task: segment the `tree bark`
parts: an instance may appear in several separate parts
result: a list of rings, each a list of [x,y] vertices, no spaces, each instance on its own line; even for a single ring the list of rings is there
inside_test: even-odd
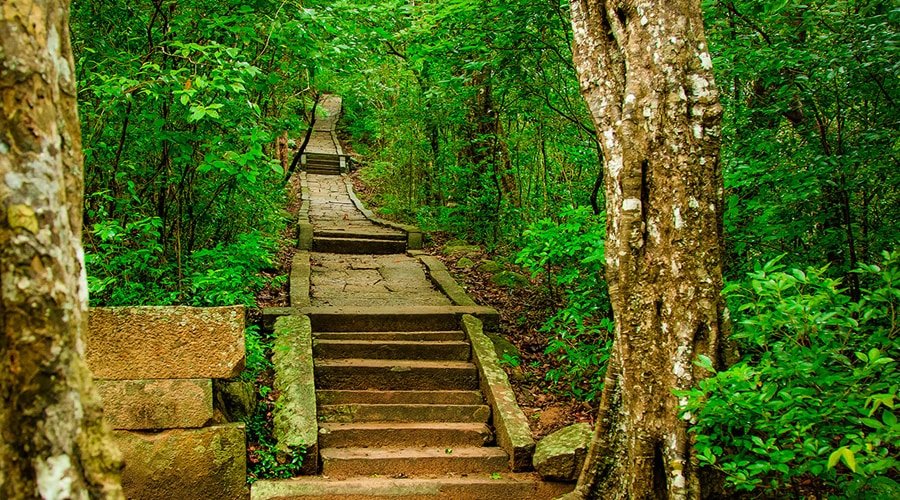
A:
[[[81,242],[83,182],[81,139],[77,114],[74,70],[68,28],[68,0],[6,0],[0,6],[0,96],[3,111],[0,115],[0,317],[3,325],[0,340],[0,398],[0,498],[123,498],[119,482],[120,459],[118,451],[110,443],[99,400],[84,360],[84,332],[87,316],[87,287]]]
[[[722,297],[722,178],[719,163],[721,113],[698,0],[571,0],[575,44],[574,55],[582,92],[596,125],[604,159],[607,218],[606,273],[616,325],[614,343],[600,405],[595,434],[573,498],[701,498],[707,485],[701,481],[688,430],[690,416],[679,417],[680,402],[672,391],[688,389],[708,373],[693,364],[700,356],[709,356],[714,366],[721,366],[727,323]]]

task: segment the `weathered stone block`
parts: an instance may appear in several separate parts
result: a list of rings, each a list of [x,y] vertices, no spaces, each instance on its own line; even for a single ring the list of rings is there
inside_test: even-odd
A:
[[[211,379],[157,379],[155,380],[99,380],[95,382],[103,402],[105,417],[114,429],[138,430],[203,427],[213,416]]]
[[[535,469],[544,479],[556,481],[576,481],[584,462],[592,433],[591,425],[584,423],[579,423],[561,429],[547,436],[537,444],[533,458],[533,464]]]
[[[275,344],[273,351],[273,363],[276,371],[274,386],[280,393],[273,413],[273,434],[276,439],[279,452],[285,455],[301,448],[304,452],[302,473],[307,474],[315,474],[318,466],[318,428],[316,402],[316,391],[313,368],[312,331],[310,319],[306,316],[284,316],[276,320],[274,327]]]
[[[158,433],[142,433],[127,431],[114,431],[114,438],[125,459],[122,481],[125,497],[134,500],[156,500],[161,499],[198,500],[218,499],[225,500],[246,498],[246,455],[245,432],[243,424],[229,424],[198,429],[181,429],[169,430]]]
[[[95,379],[152,379],[233,378],[244,368],[244,308],[240,306],[206,308],[182,307],[137,307],[91,308],[89,314],[89,326],[87,334],[87,361]]]
[[[214,414],[221,418],[217,423],[240,422],[248,421],[255,413],[258,401],[258,394],[254,382],[237,379],[229,380],[215,379],[213,383],[213,402]]]
[[[467,314],[462,317],[463,327],[472,345],[474,361],[481,376],[480,381],[482,391],[493,410],[493,420],[498,445],[509,455],[510,467],[514,472],[531,469],[535,445],[527,419],[518,404],[505,372],[500,367],[493,343],[483,332],[483,323],[473,316]]]

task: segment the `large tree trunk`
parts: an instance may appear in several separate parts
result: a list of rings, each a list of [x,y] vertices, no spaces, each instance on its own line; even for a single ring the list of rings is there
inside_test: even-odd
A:
[[[87,288],[81,239],[83,180],[80,130],[76,110],[74,70],[68,31],[68,0],[5,0],[0,6],[0,189],[0,319],[2,326],[0,341],[0,471],[0,498],[120,498],[118,451],[109,443],[99,402],[85,363],[83,333],[86,324]]]
[[[688,432],[689,416],[679,419],[679,400],[672,392],[691,387],[707,373],[692,363],[700,356],[708,356],[716,366],[721,364],[726,324],[721,296],[722,180],[719,163],[721,109],[713,79],[698,0],[572,0],[572,19],[575,37],[574,57],[582,91],[594,119],[603,150],[607,214],[606,273],[616,323],[615,338],[594,436],[574,497],[601,498],[700,498],[704,491]]]

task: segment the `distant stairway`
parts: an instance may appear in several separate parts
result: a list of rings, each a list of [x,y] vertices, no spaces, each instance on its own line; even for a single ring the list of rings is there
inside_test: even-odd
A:
[[[325,175],[341,175],[341,156],[336,154],[316,153],[307,153],[304,169],[307,173]]]
[[[364,229],[356,228],[340,229],[333,229],[315,230],[312,246],[313,251],[326,253],[383,255],[388,254],[397,254],[406,252],[407,240],[406,234],[400,231],[391,231],[383,229],[379,231],[368,231]]]

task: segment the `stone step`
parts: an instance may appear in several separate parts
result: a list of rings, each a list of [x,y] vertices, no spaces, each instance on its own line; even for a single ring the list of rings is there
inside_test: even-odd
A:
[[[399,359],[424,360],[450,360],[467,361],[470,357],[470,345],[463,341],[408,341],[334,340],[316,339],[313,344],[313,353],[316,358],[330,359],[339,358]]]
[[[376,341],[380,340],[389,341],[441,341],[462,340],[466,338],[465,333],[458,330],[450,330],[446,331],[403,331],[393,332],[389,331],[379,332],[322,332],[314,333],[314,338],[325,340],[365,340]]]
[[[372,255],[401,254],[406,252],[406,241],[395,241],[374,239],[325,237],[314,236],[313,243],[313,251],[329,253],[348,254],[363,254]]]
[[[334,360],[315,360],[314,369],[317,389],[365,389],[388,390],[475,390],[479,388],[477,371],[475,365],[469,362],[453,361],[371,360],[367,359],[338,359]]]
[[[322,475],[330,477],[343,477],[385,475],[395,476],[401,474],[407,476],[454,473],[459,474],[504,472],[508,470],[508,456],[502,449],[491,447],[442,447],[440,448],[327,448],[321,450]]]
[[[304,169],[308,174],[327,175],[340,175],[340,168],[338,167],[309,166]]]
[[[355,231],[351,232],[343,229],[316,229],[314,233],[316,237],[335,238],[345,238],[370,239],[400,241],[406,242],[407,238],[406,234],[399,232],[391,232]]]
[[[320,421],[345,423],[356,422],[447,422],[470,423],[488,423],[491,414],[490,407],[486,405],[443,405],[421,404],[340,404],[336,405],[319,405],[317,414]]]
[[[411,332],[460,330],[460,320],[456,310],[462,308],[441,306],[433,307],[385,307],[349,307],[312,310],[309,314],[314,332]]]
[[[310,152],[306,154],[308,160],[327,160],[334,159],[336,162],[341,156],[331,153],[320,153]]]
[[[460,405],[479,405],[484,403],[481,391],[388,391],[366,390],[317,390],[317,402],[323,405],[346,404],[437,404]]]
[[[320,500],[324,499],[359,500],[393,499],[410,500],[442,499],[465,500],[547,500],[556,498],[572,490],[575,484],[544,482],[534,473],[503,473],[498,476],[493,474],[470,474],[466,476],[448,476],[429,478],[358,477],[341,480],[321,477],[306,477],[283,480],[259,480],[251,486],[251,500]]]
[[[324,448],[364,447],[370,448],[395,446],[402,447],[423,447],[439,445],[446,447],[457,447],[462,446],[477,447],[486,446],[493,443],[493,436],[488,426],[482,423],[424,422],[404,422],[400,423],[390,422],[340,423],[326,422],[319,424],[319,447]]]
[[[308,156],[307,160],[306,165],[339,165],[341,160],[337,157],[317,157],[309,158]]]

